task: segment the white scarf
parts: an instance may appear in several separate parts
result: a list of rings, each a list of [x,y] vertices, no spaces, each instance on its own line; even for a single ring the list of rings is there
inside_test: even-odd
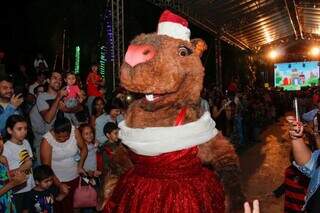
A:
[[[156,156],[165,153],[181,150],[199,145],[205,143],[217,135],[218,131],[215,127],[215,122],[211,117],[209,112],[205,112],[201,117],[201,118],[194,122],[188,123],[184,125],[171,127],[159,127],[137,128],[129,128],[123,120],[119,125],[120,129],[119,136],[124,144],[129,147],[132,151],[138,154],[148,156]]]

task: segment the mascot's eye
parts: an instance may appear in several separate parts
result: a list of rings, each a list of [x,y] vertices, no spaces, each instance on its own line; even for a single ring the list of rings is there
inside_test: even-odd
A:
[[[191,54],[192,54],[192,53],[191,49],[188,48],[184,46],[180,47],[179,47],[178,53],[180,57],[181,55],[182,57],[187,56]]]

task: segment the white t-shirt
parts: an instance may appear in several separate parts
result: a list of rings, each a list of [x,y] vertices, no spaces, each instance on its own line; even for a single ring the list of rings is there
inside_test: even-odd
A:
[[[23,140],[22,144],[20,145],[14,143],[9,140],[4,144],[3,154],[7,159],[9,167],[9,170],[13,170],[19,168],[29,157],[32,158],[33,156],[32,150],[28,141],[27,140]],[[26,186],[15,192],[16,194],[30,191],[35,185],[32,173],[31,172],[28,176],[27,183],[26,181]]]
[[[88,154],[86,159],[84,163],[84,169],[87,171],[95,171],[97,168],[97,164],[96,153],[97,149],[94,144],[87,144]]]
[[[79,176],[77,170],[77,162],[75,161],[75,157],[78,151],[77,140],[76,142],[75,133],[75,127],[72,127],[72,128],[69,139],[66,141],[62,143],[56,141],[56,140],[50,131],[48,132],[43,136],[47,141],[52,148],[52,158],[51,165],[52,169],[59,180],[63,182],[67,182],[73,180]]]

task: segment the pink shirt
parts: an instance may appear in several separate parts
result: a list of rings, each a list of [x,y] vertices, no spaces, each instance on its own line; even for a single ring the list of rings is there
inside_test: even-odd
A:
[[[76,98],[77,96],[80,92],[80,90],[78,86],[77,85],[73,85],[71,86],[67,86],[66,90],[68,91],[68,96],[66,97],[67,99],[72,98]]]

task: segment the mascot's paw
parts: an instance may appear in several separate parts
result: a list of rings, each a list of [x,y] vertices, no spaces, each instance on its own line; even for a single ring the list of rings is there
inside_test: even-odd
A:
[[[107,174],[104,178],[103,182],[104,180],[103,186],[100,192],[98,201],[96,209],[98,210],[96,211],[102,211],[105,207],[106,204],[112,195],[113,192],[115,187],[116,187],[118,180],[119,179],[118,176],[112,175]]]
[[[233,147],[229,141],[220,133],[217,136],[208,142],[199,146],[198,156],[204,164],[210,165],[210,167],[217,173],[221,180],[224,186],[224,190],[226,195],[226,212],[230,212],[234,213],[237,209],[242,208],[243,203],[245,200],[241,187],[241,172],[239,164],[239,160],[237,155]]]

